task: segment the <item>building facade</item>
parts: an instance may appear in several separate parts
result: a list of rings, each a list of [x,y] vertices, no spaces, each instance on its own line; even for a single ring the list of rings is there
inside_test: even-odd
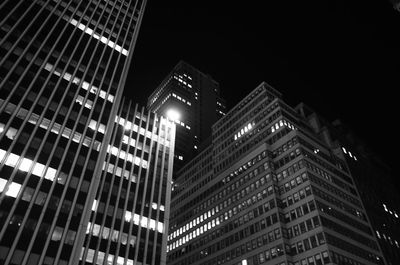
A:
[[[302,265],[345,264],[362,265],[385,264],[373,230],[372,230],[352,176],[345,161],[339,157],[318,137],[305,119],[283,101],[280,93],[265,83],[262,83],[223,117],[213,125],[212,144],[180,170],[173,186],[171,206],[170,227],[168,239],[168,264],[242,264]]]
[[[373,229],[375,233],[387,264],[391,265],[400,264],[400,196],[398,192],[399,188],[396,184],[393,170],[381,159],[362,141],[353,133],[351,129],[338,120],[331,122],[327,121],[310,108],[300,103],[296,108],[301,115],[306,118],[314,130],[327,145],[340,157],[347,162],[349,168],[357,187],[369,218]]]
[[[106,159],[102,167],[102,171],[99,177],[99,185],[90,210],[83,212],[89,215],[89,222],[84,222],[86,234],[82,234],[84,240],[80,257],[81,264],[166,264],[166,253],[167,233],[172,175],[175,126],[173,122],[145,111],[131,104],[122,104],[116,119],[111,140],[108,146]]]
[[[211,125],[225,114],[226,105],[220,94],[219,84],[208,75],[203,73],[184,61],[180,61],[165,78],[154,92],[149,96],[147,105],[148,109],[155,112],[159,115],[168,116],[175,120],[177,126],[175,154],[174,169],[174,173],[195,156],[201,148],[203,142],[207,140],[211,135]]]
[[[165,264],[166,226],[168,220],[168,201],[174,143],[175,125],[169,121],[138,109],[130,103],[121,103],[123,90],[144,10],[147,1],[74,1],[23,1],[2,1],[0,5],[0,264],[104,264]]]

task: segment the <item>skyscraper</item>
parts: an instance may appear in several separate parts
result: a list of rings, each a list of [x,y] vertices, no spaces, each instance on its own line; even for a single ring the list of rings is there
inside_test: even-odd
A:
[[[395,182],[394,173],[383,159],[379,158],[350,128],[346,126],[339,120],[332,122],[328,121],[309,107],[304,104],[299,104],[296,108],[300,114],[308,120],[314,130],[337,155],[346,161],[359,192],[379,244],[386,260],[389,265],[400,264],[400,196],[398,192],[399,188]]]
[[[168,200],[173,151],[175,127],[170,122],[124,104],[120,105],[123,89],[144,10],[146,1],[56,1],[2,1],[0,5],[0,264],[66,264],[89,263],[100,264],[102,260],[116,264],[145,264],[164,264],[163,243],[165,238],[164,224],[167,220]],[[123,130],[121,124],[129,129]]]
[[[262,83],[212,126],[212,144],[179,171],[173,187],[168,248],[168,264],[244,264],[301,265],[348,264],[362,265],[385,264],[380,249],[357,191],[356,185],[345,161],[339,157],[320,139],[305,119],[283,101],[280,93],[266,83]]]
[[[176,121],[177,126],[174,166],[174,173],[195,156],[200,149],[201,144],[211,136],[211,125],[225,114],[226,105],[220,94],[219,84],[210,76],[200,71],[184,61],[180,61],[164,79],[149,97],[147,104],[148,109],[155,112],[159,115],[168,116]]]
[[[115,261],[115,264],[165,264],[166,258],[166,228],[168,224],[174,143],[175,127],[174,123],[138,108],[130,103],[122,104],[115,121],[117,125],[114,128],[111,141],[107,149],[107,157],[102,167],[103,171],[99,177],[99,186],[90,209],[83,212],[90,216],[89,222],[84,222],[86,233],[81,234],[84,239],[80,259],[89,264],[111,264]]]

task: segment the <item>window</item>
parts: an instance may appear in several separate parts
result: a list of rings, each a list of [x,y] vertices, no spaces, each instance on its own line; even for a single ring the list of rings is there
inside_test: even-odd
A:
[[[323,252],[322,251],[322,256],[324,264],[326,264],[330,263],[330,260],[329,255],[327,251]]]
[[[315,261],[316,265],[323,265],[321,257],[321,254],[317,254],[313,257],[315,257]]]
[[[310,249],[311,248],[310,243],[308,238],[307,238],[303,240],[304,246],[306,251]]]
[[[5,195],[10,196],[16,198],[21,188],[21,185],[17,183],[12,182],[8,187],[7,191],[6,191]]]
[[[61,239],[63,231],[63,228],[57,226],[54,230],[52,236],[51,240],[56,241],[62,240]]]
[[[313,237],[310,237],[311,247],[314,248],[318,246],[317,241],[315,236],[311,236]]]
[[[304,252],[303,244],[302,241],[298,241],[300,242],[297,242],[297,247],[298,253],[300,253]]]
[[[323,233],[322,232],[317,234],[318,241],[320,245],[325,243],[325,239]]]

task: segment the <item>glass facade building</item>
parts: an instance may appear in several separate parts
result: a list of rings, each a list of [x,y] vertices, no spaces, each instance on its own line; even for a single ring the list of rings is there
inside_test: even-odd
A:
[[[147,104],[148,109],[160,115],[169,116],[174,120],[177,126],[174,168],[174,173],[195,156],[204,145],[211,135],[211,125],[225,114],[226,105],[224,100],[221,98],[219,84],[209,75],[203,73],[184,61],[180,61],[165,78],[149,97]],[[178,116],[173,118],[174,114]]]
[[[375,233],[372,229],[347,163],[322,141],[305,119],[283,101],[280,93],[266,83],[262,83],[216,123],[212,126],[212,144],[181,169],[173,185],[169,234],[168,239],[168,264],[180,265],[189,264],[239,264],[304,265],[347,264],[360,265],[385,264]]]
[[[144,10],[147,1],[112,0],[108,1],[45,0],[15,1],[8,0],[0,2],[0,264],[104,264],[165,264],[165,236],[168,207],[168,180],[171,176],[175,125],[164,119],[138,109],[130,103],[121,103],[123,90]]]
[[[86,232],[80,258],[87,264],[165,264],[168,220],[169,212],[175,128],[175,124],[170,121],[132,105],[123,103],[115,120],[116,125],[113,130],[111,141],[107,148],[107,154],[106,159],[102,166],[102,171],[99,177],[99,186],[95,194],[90,193],[93,197],[93,203],[86,213],[89,220],[82,223],[86,226],[81,230]]]

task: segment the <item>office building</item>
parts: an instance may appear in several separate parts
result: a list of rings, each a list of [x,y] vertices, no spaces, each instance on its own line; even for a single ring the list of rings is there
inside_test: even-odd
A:
[[[309,107],[303,104],[299,104],[296,108],[301,115],[306,118],[314,130],[327,145],[340,157],[346,161],[357,187],[365,209],[377,238],[385,259],[388,265],[400,264],[400,202],[399,187],[396,185],[394,171],[365,144],[349,127],[344,125],[339,119],[332,122],[326,120]]]
[[[171,176],[175,127],[174,123],[134,107],[129,103],[121,103],[123,89],[145,7],[146,1],[8,1],[0,3],[0,264],[72,264],[129,264],[165,264],[166,226],[168,222],[169,188]]]
[[[162,116],[168,116],[177,123],[174,168],[174,173],[195,156],[203,146],[205,141],[211,136],[211,125],[225,114],[226,105],[220,94],[219,84],[210,76],[203,73],[184,61],[180,61],[165,78],[154,92],[149,96],[147,104],[148,109]]]
[[[197,264],[241,264],[302,265],[345,264],[362,265],[385,264],[375,234],[372,229],[346,161],[337,156],[332,149],[321,140],[304,118],[282,100],[281,94],[266,83],[262,83],[212,126],[212,144],[181,169],[173,185],[171,208],[167,263],[172,265]]]
[[[166,228],[168,224],[174,143],[175,124],[170,121],[132,105],[123,103],[116,118],[111,141],[107,149],[107,157],[102,167],[103,171],[99,177],[99,186],[90,209],[86,211],[90,216],[88,223],[85,223],[86,232],[80,258],[88,264],[136,264],[165,264],[166,258],[166,245],[167,241]]]

